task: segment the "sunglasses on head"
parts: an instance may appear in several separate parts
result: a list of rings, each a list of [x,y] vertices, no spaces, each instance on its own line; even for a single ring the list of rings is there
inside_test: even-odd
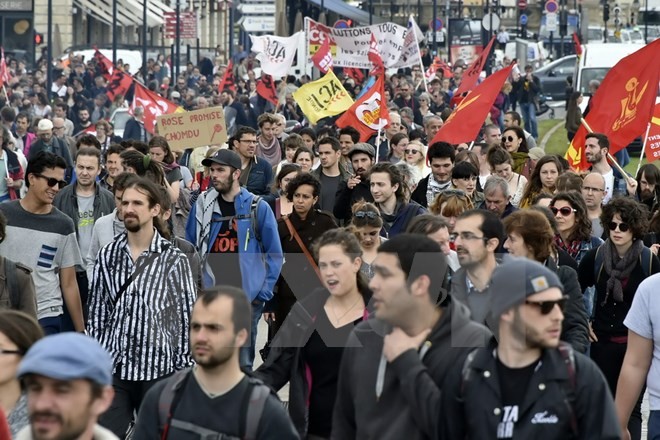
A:
[[[620,222],[611,221],[608,225],[610,231],[614,231],[618,228],[620,232],[626,232],[630,229],[630,225],[627,223],[623,222],[619,223]]]
[[[506,141],[511,142],[512,142],[517,139],[512,136],[503,136],[502,138],[502,142]]]
[[[550,209],[555,216],[559,213],[564,217],[568,216],[572,213],[576,212],[578,210],[568,207],[564,206],[566,207],[559,208],[559,209],[555,207],[550,207]]]
[[[367,218],[373,220],[378,218],[381,216],[377,213],[372,211],[358,211],[352,215],[356,218],[361,219]]]
[[[63,180],[61,180],[54,178],[45,176],[41,174],[35,173],[34,175],[39,178],[42,178],[46,180],[46,182],[49,187],[55,187],[56,185],[61,189],[67,186],[67,182]]]
[[[563,296],[560,300],[544,301],[532,301],[526,300],[525,304],[537,307],[542,315],[547,315],[553,311],[555,306],[559,306],[559,310],[563,311],[569,296]]]
[[[404,150],[405,154],[415,154],[419,153],[419,150],[415,149],[406,149]]]

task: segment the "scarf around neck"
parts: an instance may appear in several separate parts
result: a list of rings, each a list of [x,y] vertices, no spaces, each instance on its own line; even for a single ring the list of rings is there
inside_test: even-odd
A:
[[[642,240],[635,240],[632,245],[623,258],[619,258],[618,254],[614,245],[609,238],[608,238],[602,246],[604,269],[609,276],[607,282],[606,295],[601,305],[604,305],[611,293],[615,302],[623,302],[623,289],[621,281],[628,278],[638,262],[644,245]]]
[[[427,206],[431,206],[437,195],[445,190],[449,189],[451,184],[451,180],[445,183],[441,183],[437,182],[432,174],[430,174],[428,180],[427,195],[426,193],[427,201]]]
[[[281,150],[277,138],[274,136],[269,146],[262,143],[262,138],[260,135],[257,139],[258,145],[258,149],[257,154],[264,158],[272,166],[276,166],[281,160]]]
[[[582,240],[574,240],[568,243],[564,241],[560,234],[556,234],[554,238],[555,245],[561,249],[567,252],[572,258],[576,260],[579,253],[582,247]]]

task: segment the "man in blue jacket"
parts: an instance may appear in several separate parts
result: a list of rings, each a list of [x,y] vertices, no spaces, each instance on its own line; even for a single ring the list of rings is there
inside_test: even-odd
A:
[[[190,213],[186,227],[186,239],[195,245],[204,262],[203,269],[204,287],[208,288],[218,284],[237,286],[245,291],[252,305],[251,346],[241,348],[241,367],[251,369],[254,358],[257,328],[265,303],[273,297],[273,288],[280,274],[283,262],[283,255],[275,216],[266,202],[255,198],[254,194],[241,186],[239,181],[242,173],[240,156],[231,150],[220,150],[216,155],[203,161],[202,165],[209,168],[212,186],[198,198]]]

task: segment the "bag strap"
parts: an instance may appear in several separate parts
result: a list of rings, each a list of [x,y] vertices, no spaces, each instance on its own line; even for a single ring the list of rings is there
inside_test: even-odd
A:
[[[260,421],[265,407],[265,404],[271,391],[267,386],[261,383],[254,382],[250,379],[251,387],[249,395],[249,400],[247,406],[244,420],[245,422],[243,440],[256,440]]]
[[[594,285],[596,285],[597,284],[603,269],[604,263],[602,254],[599,252],[602,245],[597,248],[595,256],[594,269]]]
[[[316,273],[320,280],[321,276],[320,271],[316,263],[291,222],[288,216],[283,218],[286,225],[292,237],[294,238],[306,257],[308,261]]]
[[[159,253],[151,252],[148,256],[140,258],[137,263],[134,272],[126,279],[117,292],[113,301],[113,309],[116,305],[134,279],[144,271],[159,255]]]
[[[192,372],[192,369],[185,369],[176,372],[165,380],[165,384],[159,396],[158,403],[158,414],[159,432],[161,432],[161,440],[166,439],[168,434],[170,424],[175,407],[173,405],[177,391],[182,388],[182,385]]]
[[[569,378],[568,384],[564,387],[571,416],[570,424],[572,432],[576,438],[579,436],[578,424],[574,406],[577,384],[575,362],[575,356],[574,351],[571,345],[567,343],[561,342],[558,347],[559,352],[565,363]]]
[[[649,277],[652,273],[652,253],[649,247],[644,246],[640,255],[640,260],[644,275],[645,278]]]
[[[16,263],[10,260],[5,258],[5,267],[4,269],[7,286],[9,292],[10,304],[12,309],[16,310],[20,310],[20,293],[18,285],[17,274],[17,268]]]

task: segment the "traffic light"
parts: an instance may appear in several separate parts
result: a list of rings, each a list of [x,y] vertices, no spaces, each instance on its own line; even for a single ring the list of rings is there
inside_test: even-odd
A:
[[[42,33],[39,33],[35,32],[34,37],[34,41],[35,45],[39,45],[43,44],[44,40],[44,37]]]
[[[567,29],[568,13],[565,9],[560,11],[560,21],[559,26],[560,36],[564,37],[567,36]]]
[[[610,7],[608,3],[605,3],[603,9],[603,19],[605,22],[609,21],[610,17]]]

